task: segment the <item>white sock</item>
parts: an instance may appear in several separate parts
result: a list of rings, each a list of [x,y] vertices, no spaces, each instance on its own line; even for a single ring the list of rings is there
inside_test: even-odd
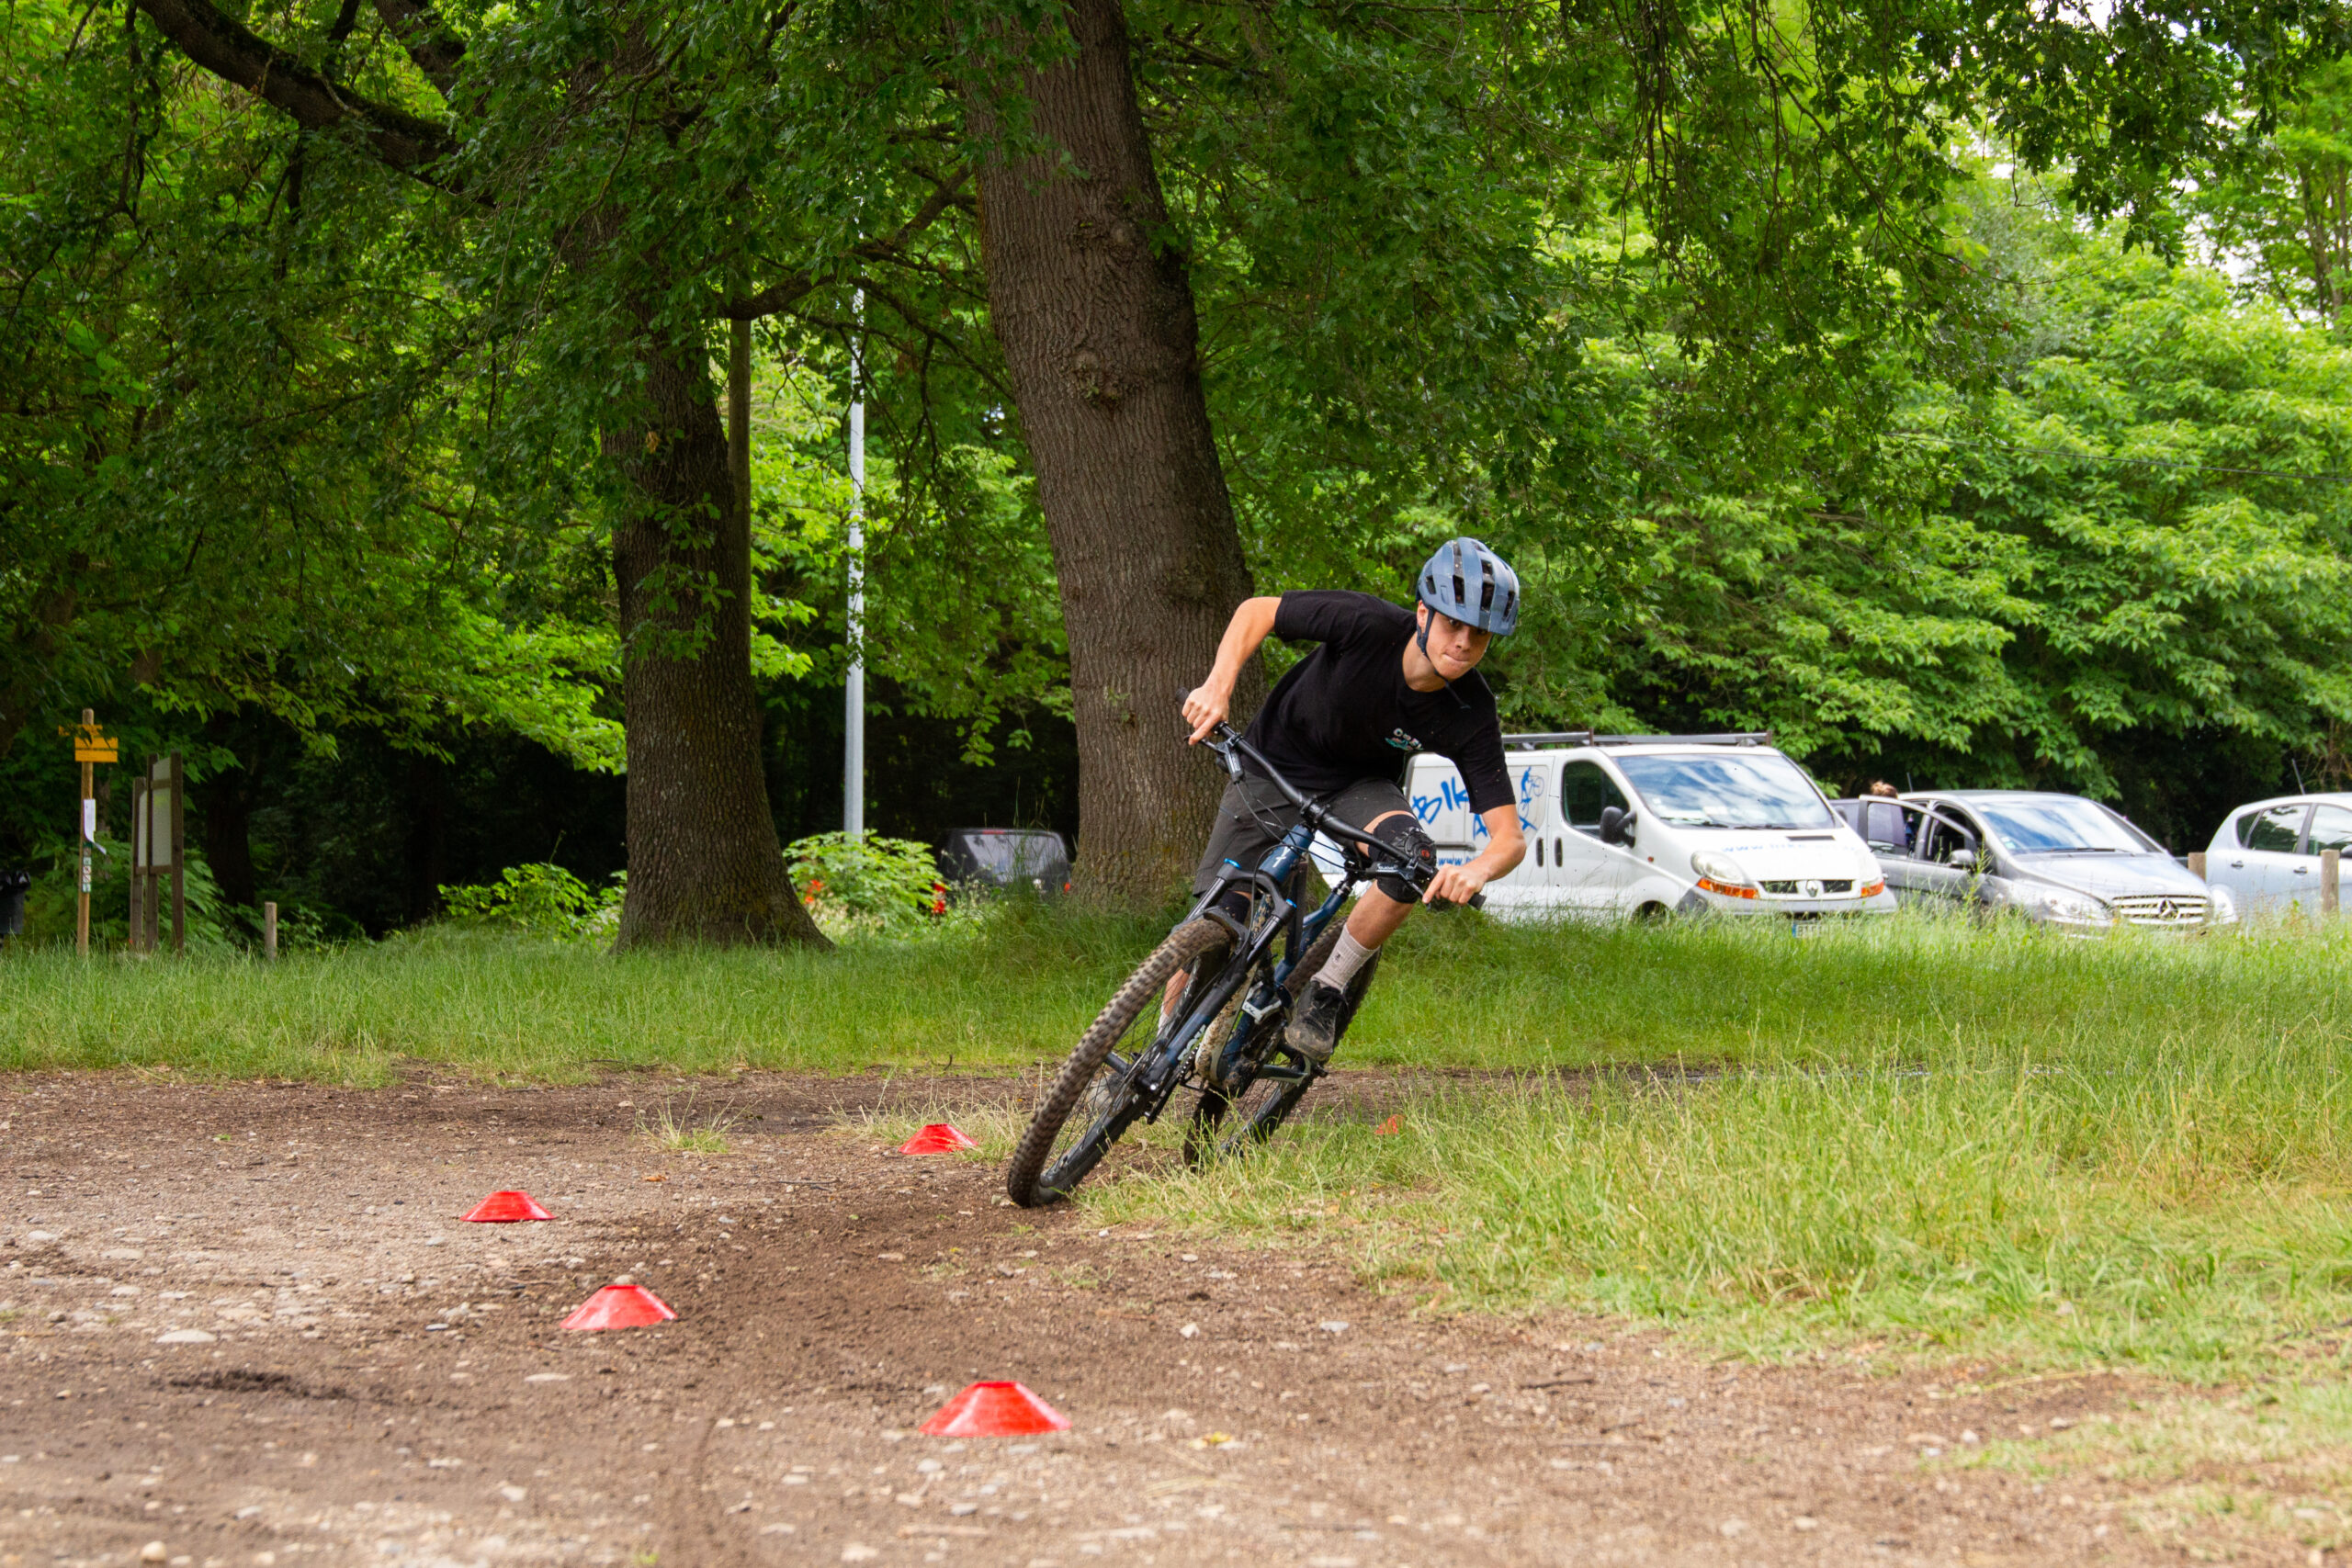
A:
[[[1376,950],[1363,944],[1343,928],[1338,942],[1329,958],[1314,977],[1317,982],[1344,990],[1357,972]]]

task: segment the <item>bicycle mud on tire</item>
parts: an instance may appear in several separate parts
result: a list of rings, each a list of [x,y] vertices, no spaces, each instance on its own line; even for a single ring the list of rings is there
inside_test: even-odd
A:
[[[1081,1038],[1046,1092],[1012,1159],[1007,1175],[1008,1195],[1022,1207],[1038,1207],[1069,1196],[1149,1104],[1128,1080],[1136,1066],[1149,1054],[1159,1021],[1159,1003],[1169,977],[1182,970],[1194,970],[1195,983],[1214,977],[1198,962],[1229,945],[1229,932],[1216,922],[1199,919],[1179,927],[1131,974]],[[1172,1017],[1182,1017],[1195,992],[1192,987]]]
[[[1186,1131],[1182,1156],[1188,1168],[1197,1168],[1266,1141],[1286,1120],[1312,1083],[1312,1078],[1260,1077],[1255,1078],[1236,1097],[1214,1087],[1204,1088]],[[1284,983],[1294,1011],[1310,979],[1326,963],[1345,925],[1336,918],[1310,946]],[[1376,952],[1351,981],[1340,1021],[1339,1038],[1342,1041],[1377,968],[1380,955]],[[1233,1024],[1226,1020],[1211,1042],[1208,1050],[1220,1052]],[[1267,1052],[1269,1058],[1278,1055],[1290,1064],[1304,1066],[1303,1061],[1279,1043]]]

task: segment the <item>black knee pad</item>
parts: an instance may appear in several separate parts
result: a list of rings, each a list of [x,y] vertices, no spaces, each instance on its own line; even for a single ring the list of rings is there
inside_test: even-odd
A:
[[[1435,844],[1418,821],[1407,817],[1395,817],[1373,829],[1374,838],[1428,873],[1433,873],[1436,863]],[[1394,875],[1381,875],[1374,884],[1390,897],[1404,903],[1417,902],[1420,895],[1411,885]]]
[[[1228,886],[1212,906],[1227,914],[1236,925],[1245,929],[1249,926],[1251,899],[1251,888],[1247,884]]]

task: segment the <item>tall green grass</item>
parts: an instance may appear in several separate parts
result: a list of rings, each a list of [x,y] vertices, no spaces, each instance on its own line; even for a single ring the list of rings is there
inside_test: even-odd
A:
[[[0,1069],[169,1065],[188,1073],[381,1081],[403,1057],[499,1076],[577,1079],[617,1066],[854,1071],[872,1066],[1009,1069],[1060,1054],[1162,927],[1018,906],[958,936],[855,942],[834,953],[662,952],[613,955],[582,945],[450,932],[265,964],[245,957],[78,960],[50,949],[0,953]],[[2052,1063],[2109,1049],[2333,1053],[2352,1032],[2352,999],[2340,983],[2352,941],[2334,933],[2080,942],[1952,921],[1894,919],[1794,935],[1776,924],[1614,929],[1510,927],[1460,915],[1416,920],[1398,939],[1345,1048],[1342,1064],[1526,1070],[1665,1062],[1871,1065],[1976,1059],[1986,1048]]]
[[[1166,1167],[1090,1195],[1106,1221],[1149,1217],[1233,1232],[1339,1237],[1368,1269],[1443,1305],[1583,1307],[1694,1327],[1730,1349],[1766,1354],[1831,1342],[1873,1349],[1963,1351],[2080,1364],[2143,1363],[2210,1377],[2262,1342],[2280,1343],[2352,1315],[2352,1197],[2345,1181],[2352,1123],[2341,1075],[2320,1062],[2118,1043],[2053,1066],[2014,1052],[1946,1053],[1932,1070],[1758,1063],[1709,1081],[1598,1079],[1582,1095],[1543,1085],[1446,1091],[1402,1113],[1398,1134],[1384,1137],[1365,1121],[1294,1126],[1255,1156],[1199,1175]]]
[[[2306,930],[2084,943],[1951,922],[1902,921],[1797,941],[1752,928],[1569,935],[1505,939],[1524,968],[1557,964],[1528,987],[1550,1000],[1500,1041],[1496,1059],[1532,1064],[1547,1033],[1557,1059],[1619,1064],[1579,1085],[1545,1077],[1434,1091],[1383,1137],[1363,1119],[1300,1124],[1253,1158],[1198,1175],[1165,1168],[1092,1195],[1099,1212],[1275,1235],[1297,1230],[1342,1238],[1367,1268],[1441,1303],[1577,1306],[1684,1325],[1727,1348],[1759,1354],[1836,1342],[1871,1351],[1967,1351],[2043,1364],[2143,1364],[2197,1378],[2232,1375],[2254,1357],[2302,1354],[2313,1331],[2352,1317],[2352,1123],[2344,939]],[[1482,1016],[1457,932],[1444,932],[1387,997],[1421,999],[1427,1019]],[[1383,1041],[1399,1060],[1442,1060]]]

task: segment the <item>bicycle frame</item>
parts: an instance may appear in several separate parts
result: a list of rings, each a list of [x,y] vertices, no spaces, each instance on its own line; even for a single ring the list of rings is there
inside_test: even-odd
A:
[[[1286,1005],[1282,987],[1359,884],[1371,876],[1394,875],[1418,887],[1427,881],[1428,872],[1398,856],[1366,829],[1342,820],[1290,785],[1239,734],[1220,723],[1218,741],[1209,743],[1237,781],[1243,776],[1239,760],[1247,755],[1300,811],[1302,818],[1250,869],[1227,861],[1228,868],[1185,915],[1186,919],[1209,919],[1227,927],[1235,939],[1230,956],[1201,998],[1158,1036],[1149,1051],[1129,1068],[1131,1089],[1147,1101],[1142,1119],[1155,1121],[1185,1077],[1185,1065],[1195,1043],[1255,975],[1260,981],[1242,1006],[1217,1076],[1226,1078],[1225,1066],[1244,1055],[1259,1026]],[[1318,830],[1331,836],[1343,855],[1343,876],[1313,911],[1304,910],[1291,891]],[[1235,886],[1248,886],[1250,897],[1249,920],[1238,923],[1218,906],[1218,899]],[[1310,1079],[1322,1075],[1319,1064],[1298,1068],[1261,1065],[1257,1076]],[[1282,958],[1268,962],[1276,941],[1287,936]]]

